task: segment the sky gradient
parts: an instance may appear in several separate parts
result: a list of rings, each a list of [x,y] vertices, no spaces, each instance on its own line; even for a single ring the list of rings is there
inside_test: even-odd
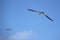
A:
[[[12,40],[60,40],[60,17],[59,19],[60,15],[60,0],[0,0],[0,20],[1,18],[0,23],[0,40],[6,40],[4,39],[9,40],[11,39]],[[42,15],[40,15],[37,13],[26,10],[29,9],[35,9],[36,10],[45,12],[45,14],[46,14],[51,18],[55,21],[53,22],[51,21],[44,16]],[[6,29],[13,29],[11,30],[4,30]],[[26,37],[28,38],[25,38]]]

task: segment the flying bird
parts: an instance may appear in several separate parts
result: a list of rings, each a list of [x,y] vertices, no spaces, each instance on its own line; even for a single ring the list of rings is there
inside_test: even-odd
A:
[[[30,9],[27,10],[34,12],[38,12],[40,16],[42,14],[43,15],[50,20],[53,21],[52,19],[43,12],[38,11]]]
[[[13,30],[11,29],[4,29],[7,30]]]

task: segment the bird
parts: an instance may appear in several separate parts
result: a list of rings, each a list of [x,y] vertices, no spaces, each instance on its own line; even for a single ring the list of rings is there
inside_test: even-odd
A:
[[[4,29],[7,30],[13,30],[11,29]]]
[[[26,9],[33,12],[38,12],[40,16],[42,14],[43,15],[51,21],[53,21],[53,19],[52,19],[47,15],[43,12],[37,11],[38,10]]]

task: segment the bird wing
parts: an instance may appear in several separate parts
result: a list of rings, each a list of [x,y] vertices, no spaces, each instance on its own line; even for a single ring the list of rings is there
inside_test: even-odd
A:
[[[40,12],[35,10],[30,9],[28,9],[29,11],[38,12]]]
[[[45,17],[46,17],[50,20],[53,21],[50,17],[45,14],[44,13]]]

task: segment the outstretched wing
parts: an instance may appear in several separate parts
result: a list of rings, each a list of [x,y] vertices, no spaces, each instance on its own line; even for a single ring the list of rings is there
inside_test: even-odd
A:
[[[34,12],[38,12],[38,11],[30,9],[27,10]]]
[[[50,20],[53,21],[50,17],[45,14],[44,13],[45,17],[46,17]]]

